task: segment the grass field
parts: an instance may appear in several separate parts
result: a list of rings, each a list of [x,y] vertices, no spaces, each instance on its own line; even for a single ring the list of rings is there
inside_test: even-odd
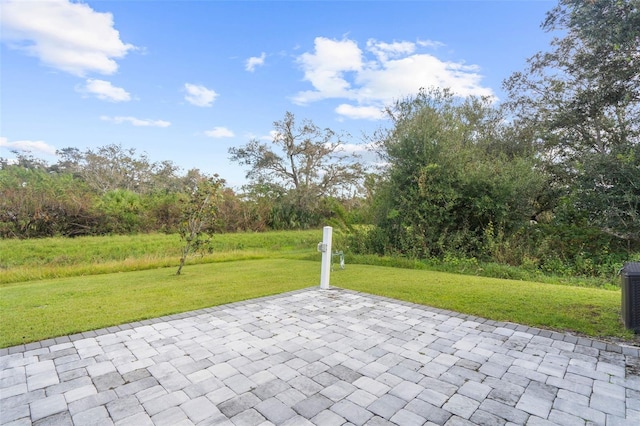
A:
[[[0,284],[0,348],[129,322],[319,285],[320,257],[315,248],[322,231],[317,231],[224,235],[217,239],[218,248],[215,255],[192,259],[180,276],[176,276],[178,256],[168,256],[174,246],[169,236],[104,237],[69,240],[0,241],[1,259]],[[350,264],[348,259],[347,269],[332,273],[332,285],[498,320],[600,337],[613,337],[634,342],[635,336],[623,327],[620,320],[620,291],[478,277],[423,270]],[[66,265],[59,264],[60,253],[64,253]]]
[[[178,234],[145,234],[128,236],[119,235],[111,236],[17,240],[0,239],[0,284],[20,282],[41,279],[89,275],[144,270],[175,265],[177,270],[180,254],[181,242]],[[213,254],[190,256],[186,264],[193,264],[272,257],[308,255],[315,252],[317,243],[322,239],[322,230],[224,234],[213,237]]]

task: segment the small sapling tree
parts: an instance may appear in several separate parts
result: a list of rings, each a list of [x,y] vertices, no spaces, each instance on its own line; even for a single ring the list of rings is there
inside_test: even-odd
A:
[[[175,275],[180,275],[182,269],[189,254],[206,251],[211,252],[211,241],[215,228],[221,189],[224,184],[224,180],[220,179],[217,175],[211,177],[203,176],[199,176],[191,180],[192,188],[184,204],[181,223],[180,221],[179,232],[183,245],[181,249],[181,254],[180,265]]]

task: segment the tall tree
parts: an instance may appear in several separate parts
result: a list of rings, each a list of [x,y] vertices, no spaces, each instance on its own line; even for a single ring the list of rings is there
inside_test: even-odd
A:
[[[359,189],[364,176],[364,171],[356,156],[348,154],[345,150],[344,136],[336,133],[328,128],[322,129],[309,120],[297,122],[293,114],[288,111],[282,120],[273,122],[272,142],[268,144],[255,139],[240,147],[234,147],[229,150],[231,160],[248,167],[247,177],[258,192],[271,194],[275,197],[268,224],[274,228],[295,228],[315,226],[323,214],[320,200],[325,197],[341,197],[351,196],[355,190]]]
[[[95,191],[102,194],[117,190],[131,191],[140,194],[146,194],[161,189],[176,190],[179,185],[179,180],[176,175],[178,168],[171,161],[151,162],[146,154],[138,154],[134,148],[125,148],[118,144],[111,144],[92,150],[80,151],[76,148],[66,148],[56,151],[61,160],[54,166],[54,170],[71,173],[85,181]]]
[[[386,176],[375,196],[379,234],[387,245],[386,250],[419,257],[444,255],[450,253],[480,256],[494,233],[511,233],[527,224],[530,218],[539,208],[537,199],[545,184],[545,176],[534,169],[536,164],[531,149],[525,149],[521,141],[508,150],[503,148],[519,138],[511,139],[514,130],[504,125],[504,116],[485,99],[470,98],[465,100],[455,99],[450,91],[420,91],[417,96],[400,101],[388,110],[394,125],[380,140],[378,148],[383,160],[389,165]]]
[[[342,136],[327,128],[321,129],[308,119],[297,124],[293,113],[287,112],[283,120],[274,122],[273,138],[270,145],[254,139],[244,146],[230,149],[231,160],[250,167],[246,177],[257,183],[268,182],[289,189],[312,194],[318,197],[338,194],[343,190],[347,190],[360,183],[363,177],[362,165],[356,161],[354,156],[348,155],[343,151],[345,143]]]
[[[640,207],[640,147],[640,33],[640,0],[560,0],[558,6],[549,12],[542,26],[545,31],[561,31],[562,35],[551,42],[551,51],[538,53],[529,59],[526,71],[514,73],[504,84],[511,97],[507,103],[519,121],[534,130],[542,145],[542,153],[547,160],[547,168],[552,171],[567,195],[592,224],[606,232],[631,241],[640,241],[640,222],[638,218]]]

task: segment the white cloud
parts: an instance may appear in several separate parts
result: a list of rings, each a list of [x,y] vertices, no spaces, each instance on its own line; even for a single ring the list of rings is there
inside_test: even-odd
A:
[[[316,90],[299,93],[294,99],[295,103],[303,104],[314,101],[329,98],[350,98],[351,84],[345,79],[345,72],[359,72],[363,69],[362,52],[354,41],[348,40],[337,41],[318,36],[315,40],[315,53],[304,53],[298,58],[298,62],[304,71],[304,80],[310,81]]]
[[[210,107],[215,99],[219,95],[213,90],[209,89],[202,85],[198,85],[187,83],[183,86],[188,94],[184,96],[186,100],[193,105],[203,107]]]
[[[205,131],[205,135],[210,137],[217,138],[234,137],[235,135],[232,131],[224,127],[216,127],[211,130],[207,131]]]
[[[129,123],[134,126],[151,127],[167,127],[171,125],[171,123],[167,121],[162,120],[140,119],[134,117],[128,116],[119,116],[113,117],[105,116],[101,116],[100,119],[104,121],[109,121],[118,124],[125,123]]]
[[[35,152],[42,153],[50,155],[56,155],[56,148],[42,141],[32,141],[26,140],[9,142],[6,137],[0,137],[0,147],[5,147],[10,150],[20,151],[25,152]]]
[[[467,65],[463,63],[442,61],[433,55],[425,54],[418,54],[407,57],[386,61],[381,69],[367,69],[360,74],[361,87],[354,89],[357,94],[356,98],[362,102],[381,101],[385,103],[403,96],[417,93],[420,88],[438,87],[443,88],[450,88],[454,94],[461,96],[477,95],[484,96],[493,96],[493,91],[489,88],[482,87],[480,83],[482,76],[478,73],[479,69],[476,65]]]
[[[2,38],[10,47],[22,50],[28,54],[37,57],[46,65],[81,77],[90,72],[105,74],[113,74],[119,68],[116,60],[124,57],[135,46],[121,42],[119,31],[114,28],[113,15],[94,11],[89,5],[81,3],[72,3],[67,0],[34,1],[8,0],[1,3],[0,22],[2,26]]]
[[[346,143],[341,145],[335,153],[337,156],[346,157],[351,157],[349,156],[357,157],[362,164],[373,165],[371,166],[377,167],[376,165],[379,161],[379,157],[375,150],[376,146],[372,143],[364,143],[358,144],[350,143]]]
[[[248,133],[246,136],[247,139],[256,139],[258,140],[271,142],[279,138],[280,133],[275,130],[271,130],[270,129],[269,134],[258,136],[252,133]]]
[[[377,120],[381,119],[385,117],[384,109],[380,107],[372,106],[356,106],[348,104],[340,104],[334,111],[339,114],[348,118],[355,119],[362,119]]]
[[[367,41],[367,50],[373,53],[381,63],[387,62],[391,58],[401,57],[407,55],[413,54],[416,49],[415,43],[406,41],[389,43],[376,41],[376,40],[371,39]]]
[[[370,152],[373,146],[372,144],[357,144],[347,143],[340,146],[340,152],[351,154],[359,154],[366,153]]]
[[[94,95],[99,99],[114,102],[126,102],[131,100],[130,94],[122,88],[114,86],[108,81],[93,79],[88,79],[85,85],[78,90],[81,92]]]
[[[409,42],[405,41],[383,42],[372,39],[367,40],[365,52],[352,40],[332,40],[321,37],[316,37],[314,51],[303,53],[297,60],[304,72],[304,79],[312,84],[313,90],[299,92],[292,98],[296,104],[304,104],[325,99],[343,99],[353,102],[340,104],[336,109],[337,113],[348,118],[359,119],[379,119],[385,117],[381,112],[385,106],[400,98],[417,93],[420,88],[438,87],[451,89],[454,94],[461,96],[473,95],[495,97],[493,91],[481,84],[482,77],[478,65],[467,65],[463,62],[444,61],[431,54],[421,51],[421,49],[437,47],[443,43],[428,41]]]
[[[270,130],[269,133],[269,135],[265,135],[262,139],[273,141],[281,138],[281,133],[276,130]]]
[[[419,46],[432,48],[437,49],[437,48],[445,46],[445,44],[441,42],[437,41],[429,40],[418,40],[417,43]]]
[[[264,65],[265,60],[266,56],[265,52],[262,52],[260,56],[261,57],[251,57],[246,60],[246,62],[245,69],[250,72],[253,72],[257,66],[261,66]]]

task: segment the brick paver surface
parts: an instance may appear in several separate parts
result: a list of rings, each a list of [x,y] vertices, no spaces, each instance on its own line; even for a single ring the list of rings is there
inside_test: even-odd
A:
[[[640,362],[638,349],[507,323],[502,323],[341,289],[321,290],[315,288],[263,298],[0,350],[0,424],[7,425],[179,425],[452,425],[481,424],[640,425]]]

